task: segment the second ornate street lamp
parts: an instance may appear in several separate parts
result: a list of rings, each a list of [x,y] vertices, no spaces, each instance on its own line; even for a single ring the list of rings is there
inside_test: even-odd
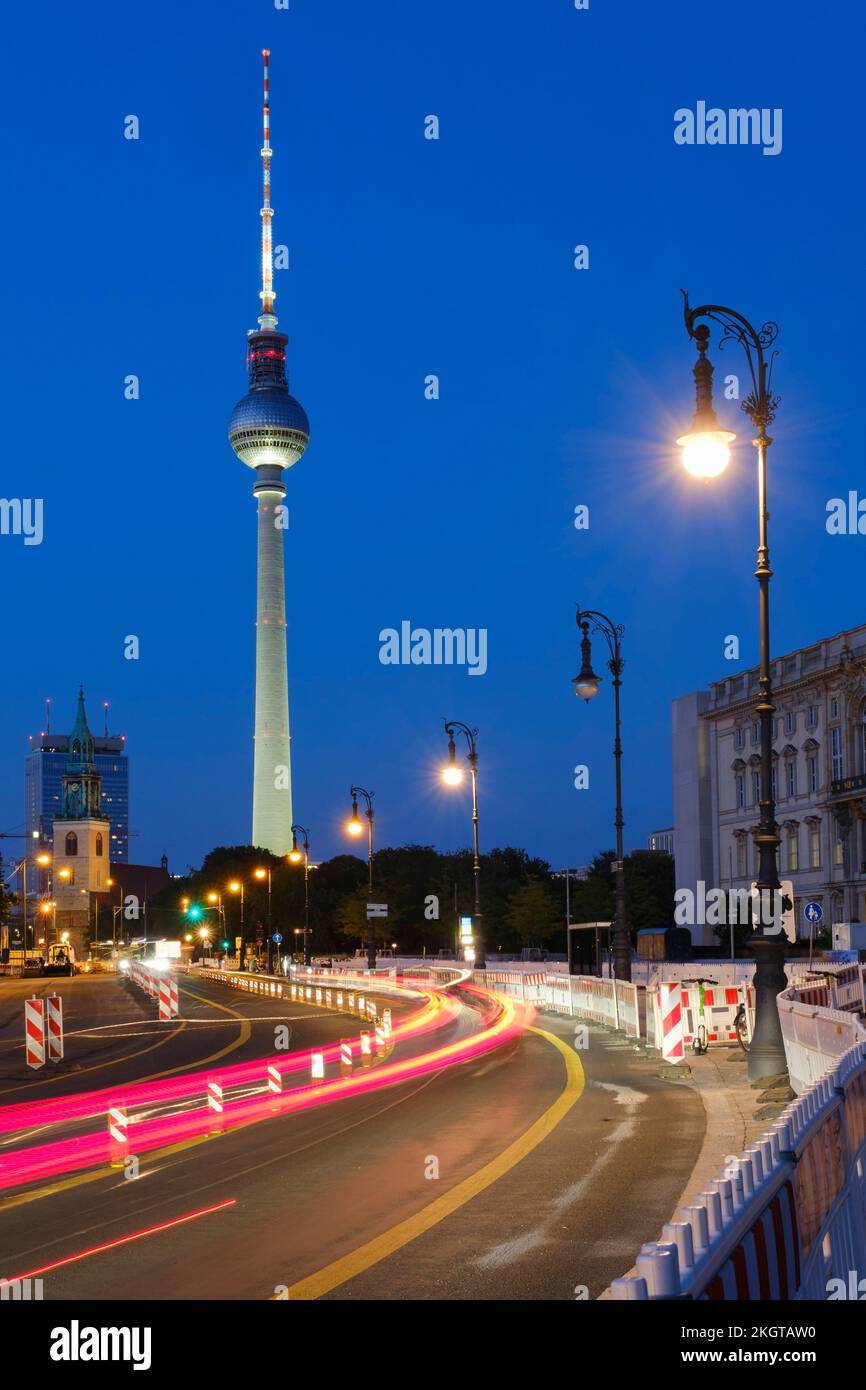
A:
[[[455,731],[465,734],[468,746],[467,760],[471,771],[472,803],[474,899],[473,934],[474,965],[476,969],[484,969],[486,965],[482,931],[482,918],[480,894],[480,867],[478,821],[477,778],[478,759],[476,742],[478,731],[458,721],[446,721],[444,727],[449,739],[448,750],[448,762],[442,773],[443,781],[450,785],[458,785],[462,780],[463,774],[456,760]]]
[[[291,827],[292,839],[292,847],[288,857],[292,863],[299,863],[303,858],[304,866],[304,916],[303,943],[304,965],[311,965],[311,941],[309,913],[309,832],[303,827],[293,823]],[[303,837],[303,853],[298,849],[296,835],[300,833]]]
[[[350,834],[358,836],[362,833],[363,827],[358,812],[358,797],[362,796],[366,801],[367,808],[366,815],[368,822],[368,904],[372,901],[373,889],[373,794],[362,788],[354,785],[349,789],[352,800],[352,815],[346,827]],[[368,969],[373,970],[376,965],[376,933],[374,919],[367,915],[367,935]]]
[[[760,672],[757,705],[761,740],[760,811],[756,840],[759,856],[757,880],[758,923],[748,941],[755,955],[755,1028],[749,1052],[748,1073],[751,1080],[788,1072],[776,997],[787,985],[784,967],[785,943],[778,914],[780,885],[776,855],[780,841],[776,825],[772,778],[773,706],[770,664],[769,565],[767,487],[767,451],[773,439],[767,433],[780,402],[769,390],[777,349],[767,362],[765,352],[779,336],[778,324],[768,320],[757,330],[741,314],[723,306],[709,304],[691,308],[683,290],[685,326],[699,353],[693,372],[696,386],[697,406],[691,432],[676,441],[683,449],[684,466],[695,476],[709,478],[722,473],[729,460],[729,445],[736,435],[720,430],[712,402],[713,368],[707,356],[710,330],[700,319],[710,319],[723,328],[719,346],[730,340],[741,344],[748,362],[752,389],[740,404],[754,427],[757,465],[759,534],[755,574],[759,587]],[[769,899],[774,904],[771,914],[764,907]]]
[[[622,625],[616,625],[602,613],[592,610],[581,611],[578,605],[575,621],[581,631],[581,672],[573,681],[576,695],[587,703],[597,695],[602,680],[592,670],[590,629],[603,635],[611,655],[607,664],[613,678],[615,713],[615,733],[614,750],[616,793],[615,827],[616,831],[616,858],[612,867],[615,874],[615,905],[612,939],[613,972],[616,978],[626,981],[631,980],[631,941],[626,909],[624,869],[621,764],[622,755],[620,705],[621,678],[624,664],[621,654],[621,640],[625,632]]]

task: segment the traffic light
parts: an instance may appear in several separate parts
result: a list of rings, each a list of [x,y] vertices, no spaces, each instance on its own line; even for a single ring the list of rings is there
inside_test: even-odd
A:
[[[194,920],[199,919],[202,915],[202,908],[198,905],[191,905],[187,911],[189,917]]]
[[[230,946],[230,942],[227,940],[222,941],[222,949],[228,950]]]

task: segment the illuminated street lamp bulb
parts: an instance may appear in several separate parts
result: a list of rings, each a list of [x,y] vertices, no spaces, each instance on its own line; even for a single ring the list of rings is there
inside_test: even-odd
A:
[[[50,855],[44,853],[37,856],[36,861],[39,865],[44,866],[50,864],[51,860]]]
[[[199,935],[202,940],[206,940],[209,936],[209,930],[205,927],[199,928]]]
[[[216,892],[212,892],[207,895],[208,897],[208,901],[213,902],[218,902],[218,896]]]
[[[231,882],[228,886],[230,892],[236,893],[240,891],[240,884],[237,882]]]
[[[263,868],[258,868],[254,870],[254,875],[256,878],[261,880],[265,878],[267,871]]]
[[[448,764],[442,771],[442,779],[446,784],[454,786],[459,785],[463,779],[463,772],[459,767],[453,764]]]
[[[682,450],[682,460],[685,468],[692,476],[707,479],[720,475],[730,462],[730,444],[736,437],[733,432],[717,429],[683,435],[676,441]]]
[[[346,829],[348,833],[354,836],[358,836],[362,834],[363,828],[361,821],[357,816],[355,816],[346,823]]]
[[[289,858],[291,862],[296,863],[300,862],[303,856],[301,852],[297,847],[296,843],[293,843],[293,847],[289,854]]]
[[[589,636],[589,624],[585,621],[579,623],[583,635],[581,641],[581,654],[582,664],[580,674],[573,679],[576,695],[587,703],[597,695],[602,681],[593,671],[591,660],[591,640]]]

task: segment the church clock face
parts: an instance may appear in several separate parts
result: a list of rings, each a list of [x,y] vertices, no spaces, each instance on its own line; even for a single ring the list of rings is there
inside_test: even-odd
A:
[[[70,790],[76,793],[79,789],[80,784],[77,782],[71,782],[70,785]]]

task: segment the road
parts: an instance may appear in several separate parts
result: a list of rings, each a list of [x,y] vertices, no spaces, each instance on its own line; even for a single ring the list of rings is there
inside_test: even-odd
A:
[[[493,1300],[594,1298],[632,1263],[635,1251],[668,1219],[692,1169],[704,1132],[703,1107],[691,1089],[661,1079],[659,1064],[602,1030],[589,1029],[587,1048],[575,1051],[572,1021],[540,1014],[531,1028],[493,1052],[378,1090],[214,1135],[203,1135],[142,1155],[136,1178],[103,1166],[6,1191],[0,1199],[2,1274],[8,1279],[42,1269],[45,1299],[228,1299]],[[14,1095],[15,1031],[30,983],[0,982],[0,1109],[13,1102],[213,1067],[272,1055],[278,1021],[290,1016],[293,1050],[325,1045],[346,1033],[346,1019],[313,1007],[244,994],[194,977],[183,981],[184,1028],[152,1022],[153,1009],[130,995],[114,977],[63,981],[74,1071]],[[479,1031],[478,1001],[464,995],[462,1006],[439,1034],[398,1045],[396,1055],[412,1055]],[[0,1167],[20,1138],[0,1134]]]

